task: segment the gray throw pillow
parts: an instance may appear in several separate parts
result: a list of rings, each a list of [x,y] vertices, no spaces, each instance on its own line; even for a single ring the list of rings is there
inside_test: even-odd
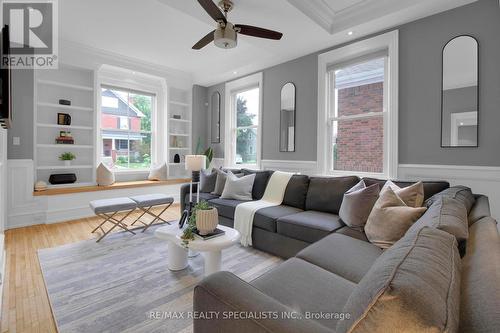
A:
[[[224,189],[227,177],[229,170],[228,172],[218,169],[216,169],[216,180],[214,190],[210,193],[212,194],[220,196],[222,193]],[[237,173],[233,175],[239,178],[243,177],[245,175],[242,173]]]
[[[230,199],[246,201],[252,201],[252,190],[255,179],[255,174],[253,174],[239,178],[230,172],[228,172],[225,183],[225,186],[220,199]]]
[[[214,169],[210,172],[207,172],[203,170],[200,173],[200,192],[205,193],[210,193],[214,191],[215,189],[216,182],[217,178],[217,174]]]
[[[378,184],[374,184],[368,187],[367,187],[363,180],[361,181],[345,193],[342,202],[339,213],[341,220],[349,227],[357,229],[362,229],[365,225],[376,201],[378,200],[380,189]]]

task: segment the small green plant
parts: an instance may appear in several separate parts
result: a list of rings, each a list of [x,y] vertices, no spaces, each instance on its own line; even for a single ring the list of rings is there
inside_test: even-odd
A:
[[[59,160],[64,161],[70,161],[76,159],[76,157],[73,153],[69,152],[64,152],[59,156]]]
[[[211,162],[213,158],[214,154],[213,148],[209,147],[203,152],[202,148],[202,144],[201,137],[199,137],[197,143],[196,149],[195,151],[197,155],[205,155],[206,157],[206,169],[209,169]]]
[[[189,241],[194,240],[194,236],[196,229],[196,211],[199,210],[211,210],[213,207],[206,201],[201,201],[194,206],[191,212],[186,228],[185,228],[181,237],[184,246],[187,247],[189,243]]]

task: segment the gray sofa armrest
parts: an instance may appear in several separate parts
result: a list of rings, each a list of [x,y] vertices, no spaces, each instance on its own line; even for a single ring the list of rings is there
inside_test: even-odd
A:
[[[229,332],[247,333],[266,332],[279,332],[288,333],[311,332],[324,333],[333,331],[312,320],[306,319],[299,319],[301,313],[291,308],[286,306],[229,272],[218,272],[207,277],[194,288],[194,313],[206,314],[208,318],[195,318],[193,321],[194,333]],[[285,317],[289,315],[296,319]],[[241,316],[237,320],[234,316]]]
[[[184,211],[186,204],[187,203],[185,199],[187,194],[189,194],[189,192],[190,184],[188,183],[186,184],[181,185],[180,192],[180,206],[181,212]],[[196,193],[197,189],[197,184],[193,184],[192,187],[193,185],[192,189],[193,193]]]

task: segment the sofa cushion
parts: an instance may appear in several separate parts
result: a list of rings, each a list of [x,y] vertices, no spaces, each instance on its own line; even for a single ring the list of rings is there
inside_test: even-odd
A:
[[[372,209],[379,196],[380,189],[378,184],[374,184],[368,187],[367,188],[363,180],[360,181],[360,182],[350,189],[344,194],[342,203],[339,211],[339,215],[342,221],[351,228],[357,228],[361,230],[366,223]]]
[[[456,332],[458,328],[460,293],[460,259],[458,254],[456,240],[452,235],[440,230],[425,227],[414,233],[409,233],[379,257],[351,295],[343,311],[352,315],[349,320],[339,322],[336,332]]]
[[[252,196],[254,200],[258,200],[262,199],[263,196],[265,191],[270,177],[273,172],[268,170],[261,171],[246,169],[241,169],[242,173],[246,176],[246,175],[255,174],[255,179],[252,191]]]
[[[498,230],[496,221],[490,217],[486,217],[476,222],[470,227],[466,255],[462,260],[460,318],[460,332],[500,332],[500,235]]]
[[[311,177],[310,180],[306,201],[306,210],[311,210],[336,214],[338,215],[344,194],[351,188],[359,182],[359,178],[356,176],[349,176],[347,177]]]
[[[348,226],[345,226],[334,232],[340,234],[341,234],[360,240],[367,242],[369,242],[369,241],[364,231],[364,230],[355,229]]]
[[[276,221],[278,218],[290,215],[297,213],[302,212],[302,210],[291,206],[279,205],[281,206],[276,206],[264,208],[259,210],[255,213],[253,223],[253,227],[255,227],[273,232],[276,232],[277,228],[276,225]]]
[[[463,186],[453,186],[435,195],[427,200],[426,203],[427,206],[432,206],[433,202],[439,199],[439,197],[445,196],[453,198],[461,202],[465,206],[467,210],[467,214],[469,214],[475,202],[475,198],[470,188]]]
[[[219,198],[211,200],[210,199],[210,204],[215,207],[216,207],[220,216],[223,216],[227,218],[234,219],[234,215],[235,211],[237,205],[248,201],[235,200],[229,199],[224,199]]]
[[[491,215],[489,200],[487,196],[483,195],[478,195],[476,196],[475,197],[476,201],[471,210],[468,216],[468,222],[469,226],[471,226],[476,222],[485,217],[490,217]]]
[[[382,254],[382,250],[375,245],[340,234],[334,233],[311,245],[297,254],[297,257],[321,267],[346,279],[357,284],[368,271],[378,257]]]
[[[336,312],[340,313],[347,300],[355,287],[355,284],[337,275],[331,273],[317,266],[297,258],[291,258],[267,273],[252,281],[251,284],[264,293],[279,301],[279,302],[296,310],[302,313],[308,312],[321,313],[332,313]],[[329,328],[334,329],[338,321],[333,319],[323,319],[318,322]]]
[[[309,185],[309,177],[305,175],[293,175],[290,180],[286,188],[283,200],[283,205],[294,207],[304,210],[305,208],[305,203]]]
[[[416,208],[407,206],[399,196],[397,196],[391,188],[387,187],[381,194],[371,212],[365,227],[365,232],[370,242],[382,248],[387,248],[391,246],[401,238],[406,233],[413,223],[419,219],[426,211],[426,207],[420,207]]]
[[[279,218],[277,222],[277,232],[282,235],[307,242],[312,243],[317,241],[343,226],[338,215],[314,211],[305,211],[299,213]]]
[[[431,197],[435,194],[440,192],[446,189],[450,186],[448,182],[444,181],[423,181],[424,191],[424,201]],[[363,178],[367,186],[369,186],[376,183],[383,187],[386,182],[386,180],[372,178]],[[416,183],[416,181],[407,181],[393,180],[393,183],[400,187],[406,187],[412,185]]]
[[[465,206],[457,200],[450,197],[441,196],[432,204],[421,218],[411,226],[408,232],[413,232],[425,226],[427,226],[445,231],[455,236],[458,242],[460,243],[468,239],[468,231],[467,212]]]

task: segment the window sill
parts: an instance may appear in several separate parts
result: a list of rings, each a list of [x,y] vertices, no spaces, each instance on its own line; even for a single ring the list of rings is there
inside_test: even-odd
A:
[[[108,186],[100,186],[96,185],[88,186],[73,187],[63,188],[53,188],[42,191],[33,192],[33,196],[44,196],[59,195],[90,192],[112,190],[154,186],[171,185],[188,183],[191,179],[186,179],[174,179],[163,181],[151,181],[147,180],[143,181],[119,182],[113,184]]]

